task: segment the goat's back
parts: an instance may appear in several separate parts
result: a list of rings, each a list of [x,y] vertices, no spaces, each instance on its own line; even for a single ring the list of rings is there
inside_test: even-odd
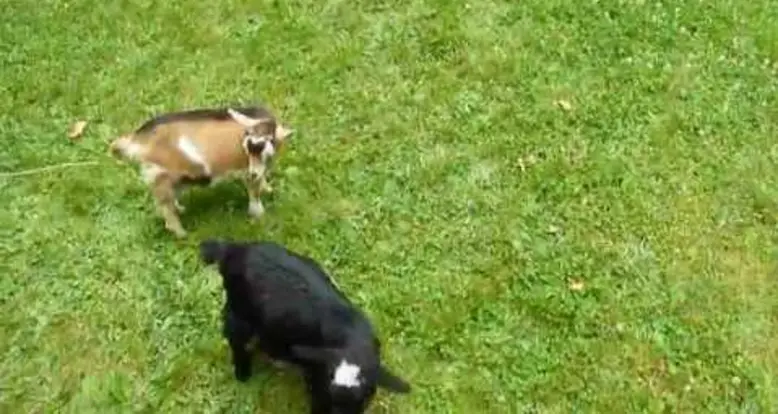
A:
[[[245,263],[244,276],[247,299],[253,310],[250,317],[259,324],[265,335],[275,336],[279,341],[295,341],[314,342],[322,340],[326,336],[338,336],[338,332],[349,328],[355,322],[354,317],[360,314],[331,281],[326,272],[312,259],[292,252],[274,242],[261,242],[248,246],[244,256]]]
[[[172,171],[179,171],[186,174],[199,170],[199,166],[193,164],[192,160],[182,153],[180,146],[180,139],[186,139],[194,146],[208,164],[213,176],[219,176],[234,170],[247,169],[249,162],[242,145],[244,128],[229,115],[226,108],[219,109],[200,109],[162,114],[149,120],[134,132],[133,140],[146,148],[146,161],[163,166]],[[274,118],[270,111],[260,106],[237,108],[237,111],[254,118]]]
[[[141,135],[153,133],[159,126],[205,122],[233,121],[226,107],[222,108],[207,108],[170,112],[158,115],[148,120],[135,131],[135,135]],[[251,118],[266,118],[275,119],[272,113],[266,108],[262,106],[256,105],[245,107],[236,107],[235,110]]]

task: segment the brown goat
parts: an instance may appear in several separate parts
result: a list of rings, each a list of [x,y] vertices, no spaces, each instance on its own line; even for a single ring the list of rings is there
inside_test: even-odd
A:
[[[277,122],[275,118],[266,108],[255,106],[243,108],[201,109],[168,113],[150,119],[133,133],[121,136],[110,142],[110,151],[114,157],[139,163],[144,181],[150,186],[159,213],[165,221],[165,227],[178,237],[185,237],[187,233],[181,224],[178,214],[185,209],[179,202],[177,195],[184,186],[192,184],[210,185],[223,179],[237,176],[243,179],[248,192],[249,200],[248,213],[254,218],[259,218],[264,212],[264,207],[260,199],[260,192],[273,192],[267,181],[267,171],[276,153],[294,131]]]

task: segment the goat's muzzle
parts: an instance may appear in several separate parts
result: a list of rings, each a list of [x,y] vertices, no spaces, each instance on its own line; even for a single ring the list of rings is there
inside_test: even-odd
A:
[[[260,156],[264,150],[266,143],[265,141],[260,141],[256,142],[252,140],[247,140],[245,144],[245,148],[249,155],[256,156]]]

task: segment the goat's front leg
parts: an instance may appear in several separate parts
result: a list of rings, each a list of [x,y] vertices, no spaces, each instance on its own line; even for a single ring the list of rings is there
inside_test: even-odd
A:
[[[165,175],[160,175],[154,181],[152,190],[155,200],[158,212],[165,221],[165,227],[175,235],[180,238],[184,238],[187,234],[182,225],[178,213],[176,194],[173,181],[171,178]]]
[[[249,352],[246,348],[251,338],[252,334],[250,326],[238,318],[230,311],[225,312],[224,321],[223,334],[227,339],[231,349],[234,374],[237,380],[243,382],[247,381],[251,375],[251,356]]]
[[[248,212],[252,218],[256,219],[262,216],[265,210],[260,197],[262,186],[262,182],[264,179],[263,175],[259,175],[252,171],[249,171],[245,179],[245,183],[247,190],[249,199]]]

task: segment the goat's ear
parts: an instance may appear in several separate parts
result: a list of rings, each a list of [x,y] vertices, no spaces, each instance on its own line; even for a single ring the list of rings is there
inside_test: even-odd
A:
[[[251,128],[266,120],[264,119],[257,119],[251,118],[231,108],[228,108],[227,111],[232,118],[243,126],[247,128]]]
[[[283,141],[291,136],[296,132],[292,129],[287,128],[283,125],[279,123],[276,127],[276,129],[275,133],[276,137],[279,141]]]
[[[378,370],[377,382],[379,386],[392,392],[405,394],[411,391],[410,385],[405,381],[391,372],[381,364]]]
[[[320,348],[301,345],[292,346],[292,353],[297,357],[304,360],[317,363],[326,363],[332,360],[333,356],[333,351],[328,348]]]

